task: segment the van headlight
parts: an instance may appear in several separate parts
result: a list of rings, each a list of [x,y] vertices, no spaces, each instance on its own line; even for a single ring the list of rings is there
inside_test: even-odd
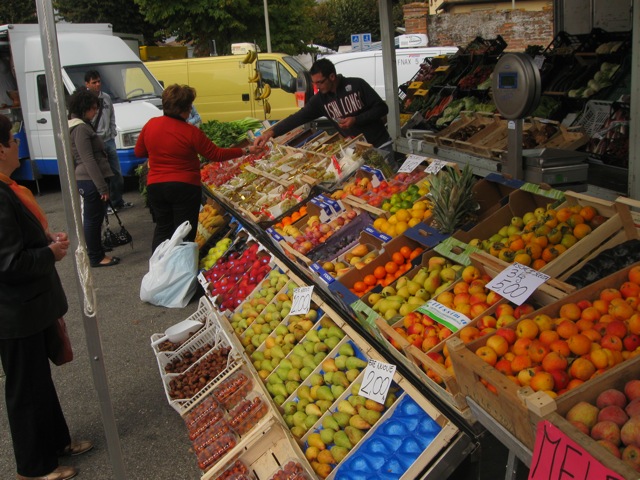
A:
[[[140,130],[137,131],[129,132],[122,134],[122,148],[130,148],[134,147],[136,143],[140,133]]]

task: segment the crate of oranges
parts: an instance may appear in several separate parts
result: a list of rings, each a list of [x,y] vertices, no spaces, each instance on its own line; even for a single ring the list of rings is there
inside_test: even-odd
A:
[[[640,261],[536,311],[502,328],[498,328],[494,334],[485,336],[465,345],[461,342],[449,341],[447,345],[458,382],[464,394],[469,396],[528,447],[533,449],[536,422],[547,413],[560,409],[567,397],[575,398],[580,389],[595,388],[602,374],[624,373],[627,362],[639,362],[640,350]]]

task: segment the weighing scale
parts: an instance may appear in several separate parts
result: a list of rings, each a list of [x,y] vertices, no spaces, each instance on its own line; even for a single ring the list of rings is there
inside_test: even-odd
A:
[[[556,149],[536,149],[523,152],[522,143],[523,119],[533,113],[539,104],[541,95],[541,82],[539,69],[528,54],[521,53],[507,53],[502,56],[497,63],[493,73],[492,86],[493,98],[499,112],[508,122],[507,163],[503,171],[515,178],[537,183],[546,183],[556,188],[569,188],[579,190],[586,188],[588,165],[584,154]]]

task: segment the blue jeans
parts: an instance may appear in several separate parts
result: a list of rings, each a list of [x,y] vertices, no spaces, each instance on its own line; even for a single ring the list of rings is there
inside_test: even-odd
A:
[[[78,190],[83,199],[83,225],[85,240],[87,247],[90,263],[93,267],[104,259],[105,255],[101,239],[101,228],[106,212],[106,204],[102,200],[98,191],[92,180],[77,180]]]
[[[110,167],[114,175],[110,179],[110,199],[114,208],[119,209],[123,204],[123,200],[124,180],[121,172],[121,168],[114,139],[104,141],[105,149]]]
[[[186,241],[194,241],[197,231],[198,219],[202,197],[202,187],[180,182],[164,182],[152,184],[147,186],[148,197],[156,224],[152,242],[152,253],[163,240],[170,239],[178,226],[188,220],[193,228],[185,238]]]

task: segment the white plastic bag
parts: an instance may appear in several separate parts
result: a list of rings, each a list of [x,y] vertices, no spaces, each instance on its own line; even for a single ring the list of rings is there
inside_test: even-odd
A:
[[[171,239],[164,241],[157,247],[149,261],[149,271],[142,279],[140,291],[140,299],[154,305],[172,308],[182,308],[186,306],[197,289],[198,247],[195,242],[183,242],[184,238],[192,228],[190,222],[186,221],[176,229]]]

